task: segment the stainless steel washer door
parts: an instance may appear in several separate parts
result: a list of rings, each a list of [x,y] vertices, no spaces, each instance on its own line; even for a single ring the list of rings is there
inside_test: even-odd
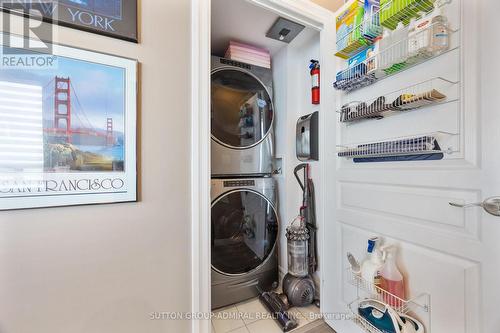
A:
[[[277,241],[278,229],[277,213],[272,205],[265,197],[258,193],[250,190],[236,190],[227,193],[218,198],[212,205],[211,215],[212,229],[211,249],[212,253],[212,268],[223,274],[230,275],[244,274],[253,271],[266,262],[272,253]]]
[[[244,149],[252,147],[263,141],[269,133],[272,127],[273,117],[273,113],[272,100],[266,88],[258,78],[248,72],[237,69],[226,69],[222,68],[213,72],[211,76],[211,124],[212,138],[221,144],[234,149]]]

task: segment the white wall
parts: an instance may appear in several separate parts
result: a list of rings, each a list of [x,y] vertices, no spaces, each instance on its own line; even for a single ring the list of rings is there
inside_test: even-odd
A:
[[[190,323],[186,321],[150,321],[149,314],[153,311],[190,311],[190,192],[190,154],[189,83],[190,3],[186,0],[141,0],[140,4],[142,21],[140,45],[60,27],[58,39],[62,43],[138,59],[142,64],[142,97],[139,110],[139,174],[140,203],[0,212],[0,333],[110,333],[189,332]]]
[[[302,204],[302,191],[294,176],[294,168],[301,163],[296,157],[295,133],[296,123],[299,117],[319,110],[319,106],[311,105],[311,83],[310,72],[308,68],[310,59],[319,59],[319,33],[311,29],[305,29],[288,47],[284,48],[273,57],[273,76],[275,92],[276,124],[276,158],[283,158],[283,174],[276,177],[278,183],[280,207],[279,205],[281,224],[280,247],[280,269],[282,273],[287,273],[287,255],[285,231],[286,226],[299,214],[299,209]],[[319,170],[319,163],[311,162],[311,174],[316,187],[320,187]],[[320,234],[317,241],[321,241]],[[320,279],[316,279],[318,285]],[[317,216],[319,212],[317,207]]]

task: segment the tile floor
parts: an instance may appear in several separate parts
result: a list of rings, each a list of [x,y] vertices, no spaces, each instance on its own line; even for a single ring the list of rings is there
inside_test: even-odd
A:
[[[214,318],[212,321],[212,333],[230,333],[282,333],[281,329],[275,321],[271,318],[269,313],[266,308],[262,305],[258,298],[257,298],[218,310],[214,312]],[[308,307],[300,308],[293,308],[288,312],[297,319],[299,324],[298,329],[318,319],[320,311],[314,304]]]

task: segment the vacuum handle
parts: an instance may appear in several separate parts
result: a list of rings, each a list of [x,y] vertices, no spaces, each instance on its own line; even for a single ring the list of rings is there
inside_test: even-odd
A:
[[[306,169],[308,166],[307,162],[302,164],[299,164],[299,165],[295,167],[294,172],[295,177],[297,180],[300,186],[303,191],[305,190],[305,182],[302,182],[302,181],[299,176],[298,173],[300,170],[304,169],[304,174],[306,174]]]

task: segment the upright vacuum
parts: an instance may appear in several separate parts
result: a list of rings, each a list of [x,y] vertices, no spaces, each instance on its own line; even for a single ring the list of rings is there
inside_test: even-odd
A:
[[[295,176],[303,192],[303,201],[299,215],[288,226],[286,230],[288,263],[288,272],[285,276],[282,283],[283,293],[279,294],[272,292],[264,292],[260,297],[261,302],[266,306],[283,329],[283,332],[287,332],[297,327],[297,323],[295,319],[290,317],[287,311],[292,307],[301,307],[306,306],[314,302],[315,298],[315,287],[312,275],[317,269],[317,250],[316,235],[317,231],[316,222],[314,185],[309,173],[309,164],[305,163],[297,166],[294,171]],[[303,180],[301,180],[299,173],[303,170]]]

